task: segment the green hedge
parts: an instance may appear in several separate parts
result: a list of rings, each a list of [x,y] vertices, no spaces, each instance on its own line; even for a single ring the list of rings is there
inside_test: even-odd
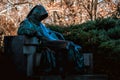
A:
[[[89,52],[93,53],[94,57],[95,66],[96,68],[95,70],[99,72],[105,72],[109,74],[110,74],[111,78],[114,74],[119,74],[116,72],[120,72],[118,68],[115,67],[118,66],[120,67],[120,62],[119,64],[120,58],[120,19],[115,18],[111,17],[107,17],[109,18],[99,19],[97,19],[93,21],[88,21],[82,24],[74,25],[69,26],[71,27],[54,26],[47,26],[51,29],[59,32],[63,34],[65,38],[65,39],[70,40],[82,46],[82,51],[85,52]],[[112,68],[114,67],[115,69]],[[110,79],[112,80],[112,78]]]
[[[101,19],[97,19],[94,21],[88,21],[82,24],[74,25],[69,26],[71,27],[64,27],[52,25],[50,26],[49,24],[49,28],[51,29],[59,32],[62,33],[67,40],[71,40],[80,45],[83,47],[83,51],[86,52],[98,53],[105,54],[107,50],[109,53],[112,53],[110,52],[109,52],[110,50],[106,47],[104,46],[110,46],[110,43],[109,43],[112,39],[111,45],[115,47],[118,51],[115,50],[116,52],[120,53],[119,50],[119,46],[117,45],[120,45],[120,44],[119,44],[113,45],[114,41],[114,40],[118,40],[119,42],[120,36],[120,20],[115,18],[110,17],[108,18]],[[106,51],[100,50],[104,48],[104,49]],[[112,51],[113,53],[114,51],[114,50],[113,48]]]

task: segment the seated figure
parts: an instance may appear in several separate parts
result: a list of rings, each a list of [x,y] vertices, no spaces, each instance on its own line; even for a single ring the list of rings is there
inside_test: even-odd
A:
[[[65,40],[63,36],[59,33],[51,30],[47,28],[45,28],[47,27],[40,22],[47,17],[48,17],[48,14],[45,8],[41,5],[36,5],[29,13],[26,18],[26,19],[22,21],[19,28],[18,29],[18,35],[25,35],[29,37],[37,37],[40,42],[41,42],[40,45],[43,48],[39,48],[41,52],[42,56],[41,61],[41,66],[43,65],[43,67],[41,67],[41,71],[42,70],[46,71],[47,72],[52,71],[50,70],[57,68],[55,67],[59,67],[59,70],[63,71],[65,70],[69,71],[71,70],[82,71],[83,65],[83,57],[81,53],[78,51],[82,48],[80,46],[75,44],[71,41],[69,41]]]

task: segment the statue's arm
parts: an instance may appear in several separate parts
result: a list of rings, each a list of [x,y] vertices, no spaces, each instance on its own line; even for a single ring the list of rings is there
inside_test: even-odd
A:
[[[53,33],[59,38],[57,39],[64,40],[65,40],[64,36],[60,33],[52,30],[51,31],[48,27],[49,33],[49,34]]]
[[[51,31],[55,33],[57,37],[61,40],[65,40],[65,39],[61,33],[55,31]]]

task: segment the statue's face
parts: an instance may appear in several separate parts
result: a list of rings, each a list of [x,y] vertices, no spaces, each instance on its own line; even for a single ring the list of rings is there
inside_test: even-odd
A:
[[[40,20],[41,21],[48,17],[48,14],[46,14],[44,15],[39,18]]]

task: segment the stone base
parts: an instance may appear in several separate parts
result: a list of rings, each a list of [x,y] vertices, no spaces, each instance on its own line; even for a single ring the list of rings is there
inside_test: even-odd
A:
[[[35,80],[108,80],[106,75],[70,75],[66,76],[54,75],[49,75],[47,76],[33,76],[32,78]]]

